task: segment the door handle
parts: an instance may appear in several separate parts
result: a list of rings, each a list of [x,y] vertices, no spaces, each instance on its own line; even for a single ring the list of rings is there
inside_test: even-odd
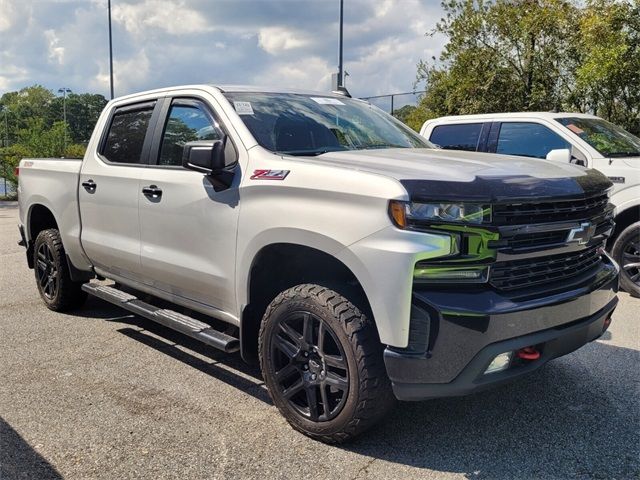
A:
[[[142,189],[142,193],[146,196],[152,199],[159,199],[162,195],[162,190],[158,187],[155,185],[149,185],[151,186],[143,187]]]
[[[85,181],[81,184],[85,189],[88,193],[93,193],[96,191],[97,185],[92,179]]]

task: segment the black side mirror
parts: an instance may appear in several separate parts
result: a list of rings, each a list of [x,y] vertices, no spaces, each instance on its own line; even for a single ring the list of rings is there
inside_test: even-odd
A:
[[[214,175],[223,171],[225,167],[225,140],[207,140],[203,141],[196,141],[188,142],[183,146],[182,167],[203,173],[207,175]]]

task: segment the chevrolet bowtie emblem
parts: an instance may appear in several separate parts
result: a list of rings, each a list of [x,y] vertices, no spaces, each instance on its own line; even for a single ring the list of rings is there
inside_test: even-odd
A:
[[[589,222],[585,222],[576,227],[571,229],[567,237],[566,243],[576,242],[580,244],[586,244],[590,241],[593,236],[595,232],[595,227]]]

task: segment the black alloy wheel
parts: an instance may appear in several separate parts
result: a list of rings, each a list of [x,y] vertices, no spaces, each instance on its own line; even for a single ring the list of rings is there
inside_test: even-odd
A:
[[[374,323],[349,299],[337,291],[318,284],[301,284],[283,291],[268,305],[261,321],[258,343],[258,351],[263,378],[274,404],[293,428],[312,438],[329,443],[340,443],[356,437],[376,423],[393,407],[395,400],[383,361],[383,348]],[[363,299],[352,292],[349,296],[359,304]]]
[[[615,239],[611,253],[614,258],[620,267],[620,287],[633,296],[640,297],[640,221],[626,227]]]
[[[308,311],[296,311],[278,321],[278,330],[271,343],[271,356],[275,378],[280,394],[286,399],[290,406],[302,416],[314,422],[321,422],[331,420],[337,416],[344,406],[349,392],[349,373],[344,351],[332,329],[320,318]]]
[[[631,238],[623,245],[622,252],[621,267],[623,271],[623,274],[627,276],[631,282],[640,287],[640,238]]]
[[[33,249],[33,263],[38,290],[42,299],[48,308],[55,311],[66,311],[82,306],[87,296],[86,292],[82,291],[82,281],[72,281],[66,254],[59,231],[53,228],[39,232],[34,242]]]
[[[59,284],[59,273],[52,250],[48,243],[41,243],[38,247],[36,254],[36,269],[37,277],[42,294],[48,299],[51,300],[55,299],[58,292]]]

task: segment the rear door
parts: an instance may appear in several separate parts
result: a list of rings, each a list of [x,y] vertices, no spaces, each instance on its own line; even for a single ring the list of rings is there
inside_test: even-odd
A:
[[[477,122],[470,121],[462,123],[441,124],[434,127],[429,137],[430,141],[444,149],[448,149],[470,151],[484,151],[491,123],[489,122]]]
[[[235,267],[239,172],[230,187],[217,183],[216,179],[182,167],[183,144],[190,141],[222,139],[225,133],[215,112],[204,99],[196,97],[165,98],[161,116],[155,131],[149,168],[142,171],[138,195],[140,222],[142,270],[147,284],[163,291],[203,305],[208,312],[208,307],[227,312],[235,311]],[[228,144],[237,156],[237,151],[229,137]]]
[[[139,178],[148,161],[152,127],[157,115],[157,100],[116,107],[112,112],[97,150],[85,158],[80,174],[79,199],[81,218],[81,237],[83,248],[94,265],[102,270],[128,278],[137,279],[140,273],[140,232],[138,218]]]

